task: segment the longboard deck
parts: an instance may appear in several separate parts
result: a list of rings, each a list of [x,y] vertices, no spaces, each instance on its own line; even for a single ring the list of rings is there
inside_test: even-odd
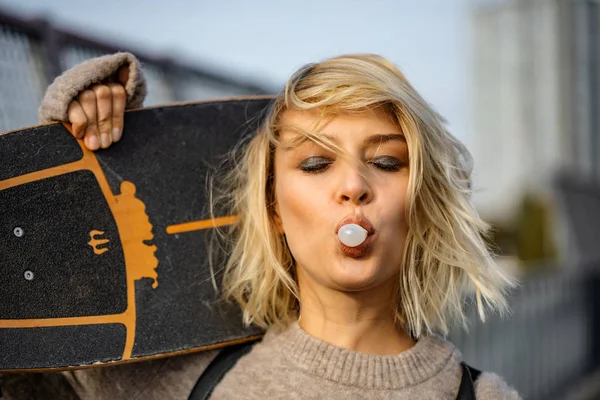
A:
[[[0,135],[0,371],[46,370],[108,365],[213,348],[253,339],[261,335],[259,328],[242,326],[240,311],[236,305],[219,302],[207,260],[208,235],[212,226],[235,223],[235,217],[225,215],[210,221],[207,204],[206,175],[243,136],[254,130],[270,98],[241,98],[236,99],[140,109],[126,113],[124,134],[120,142],[107,149],[93,153],[85,149],[62,124],[44,125]]]

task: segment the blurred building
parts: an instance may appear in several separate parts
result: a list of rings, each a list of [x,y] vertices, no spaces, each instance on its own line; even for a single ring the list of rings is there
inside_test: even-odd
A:
[[[478,191],[475,197],[478,207],[486,217],[496,220],[511,218],[526,192],[546,193],[555,175],[566,171],[587,177],[600,176],[600,2],[593,0],[474,0],[473,5],[471,30],[472,46],[471,139],[470,146],[475,158],[475,186]]]
[[[471,44],[470,147],[475,160],[474,183],[476,204],[482,215],[504,234],[493,237],[507,253],[539,273],[524,278],[522,289],[512,299],[513,314],[511,330],[503,323],[502,333],[489,322],[475,327],[491,332],[494,350],[486,350],[490,368],[499,371],[519,388],[524,398],[600,398],[598,385],[590,396],[570,397],[558,389],[560,381],[566,382],[575,377],[574,371],[583,371],[582,365],[589,365],[586,372],[579,372],[579,376],[591,375],[590,382],[598,379],[591,372],[600,370],[600,298],[597,294],[600,283],[600,187],[597,182],[600,177],[600,0],[472,0],[470,34]],[[461,347],[467,357],[477,358],[483,343],[472,343],[470,335]],[[548,250],[551,236],[559,256]],[[513,361],[518,359],[522,361],[517,368]],[[480,363],[485,365],[487,358],[481,358]],[[515,318],[524,318],[517,324]]]

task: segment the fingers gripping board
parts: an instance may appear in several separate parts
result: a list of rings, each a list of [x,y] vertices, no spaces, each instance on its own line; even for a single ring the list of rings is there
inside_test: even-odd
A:
[[[226,215],[209,219],[206,177],[212,166],[218,165],[242,136],[253,134],[270,98],[242,98],[222,101],[184,104],[131,111],[126,114],[123,139],[106,150],[91,153],[60,124],[44,125],[0,135],[0,371],[59,369],[126,362],[218,347],[256,338],[262,332],[254,327],[244,328],[238,306],[219,301],[208,262],[208,236],[213,226],[235,223],[235,216]]]

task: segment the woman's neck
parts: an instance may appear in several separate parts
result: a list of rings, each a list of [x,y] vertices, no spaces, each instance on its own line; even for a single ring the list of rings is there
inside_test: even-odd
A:
[[[301,316],[299,320],[300,327],[310,335],[333,345],[364,353],[384,355],[391,354],[397,354],[412,347],[416,343],[394,320],[393,312],[389,306],[390,302],[384,290],[376,290],[357,293],[353,292],[341,292],[333,290],[300,290]]]

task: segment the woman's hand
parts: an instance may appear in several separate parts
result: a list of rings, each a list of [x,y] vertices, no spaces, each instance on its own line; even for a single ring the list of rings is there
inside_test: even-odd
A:
[[[118,83],[96,84],[81,92],[69,105],[67,112],[68,120],[72,125],[72,134],[79,139],[83,138],[86,147],[93,151],[103,148],[107,148],[113,143],[119,141],[122,135],[124,115],[126,103],[126,92],[123,85],[127,82],[128,74],[128,68],[122,68],[118,74]]]

